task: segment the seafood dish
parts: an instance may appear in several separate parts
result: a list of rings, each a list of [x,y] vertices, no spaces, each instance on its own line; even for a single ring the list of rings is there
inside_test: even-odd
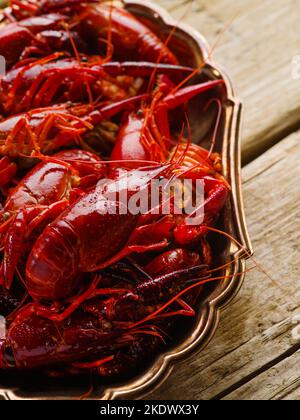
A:
[[[223,270],[233,261],[224,261],[223,252],[232,238],[224,230],[224,221],[232,192],[231,181],[224,170],[222,152],[217,146],[217,137],[223,122],[226,84],[222,77],[200,79],[205,63],[196,67],[188,61],[182,62],[180,43],[174,48],[174,29],[161,35],[120,4],[101,0],[13,0],[1,12],[0,53],[6,60],[7,70],[0,80],[0,313],[6,328],[0,336],[0,372],[38,372],[48,378],[95,376],[97,380],[112,383],[129,378],[147,365],[189,331],[189,323],[196,319],[204,301],[216,285],[233,277]],[[193,128],[192,104],[197,104],[202,133]]]

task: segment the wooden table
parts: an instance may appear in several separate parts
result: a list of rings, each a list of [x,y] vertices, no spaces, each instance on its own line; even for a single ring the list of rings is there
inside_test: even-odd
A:
[[[245,201],[250,233],[255,250],[255,262],[262,266],[247,275],[245,285],[233,304],[223,312],[220,326],[214,339],[206,350],[186,363],[178,367],[160,389],[151,395],[150,399],[218,399],[300,400],[300,293],[299,288],[300,266],[300,67],[297,72],[295,55],[300,54],[300,0],[196,0],[188,7],[189,0],[158,0],[157,2],[168,9],[173,15],[184,20],[202,32],[212,44],[219,34],[234,17],[233,22],[222,37],[214,56],[229,71],[246,106],[243,141],[243,160],[245,165],[243,171]],[[256,265],[252,260],[248,266]]]

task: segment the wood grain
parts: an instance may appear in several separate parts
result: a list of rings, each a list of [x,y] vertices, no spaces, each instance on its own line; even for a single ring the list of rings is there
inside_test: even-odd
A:
[[[248,383],[226,397],[225,400],[243,400],[247,399],[254,400],[300,400],[300,394],[299,390],[300,386],[299,361],[299,354],[293,354],[292,356],[285,359],[280,363],[258,376]]]
[[[244,169],[244,187],[246,206],[251,235],[256,253],[256,259],[271,276],[272,280],[258,269],[247,274],[245,285],[234,304],[223,312],[220,327],[214,340],[204,352],[178,368],[164,385],[150,398],[157,399],[207,399],[234,398],[239,395],[245,399],[250,399],[258,395],[261,399],[274,397],[283,390],[293,386],[295,378],[295,365],[286,358],[299,362],[300,342],[294,339],[292,335],[294,317],[300,313],[299,269],[300,251],[299,236],[300,226],[300,191],[299,187],[300,169],[299,165],[300,149],[300,131],[279,143]],[[273,386],[269,393],[258,392],[255,386]],[[300,397],[300,387],[290,390]],[[271,381],[277,371],[278,377]],[[256,382],[250,383],[257,377]],[[254,265],[250,262],[249,267]]]
[[[246,106],[243,143],[243,162],[248,162],[259,155],[280,140],[300,127],[300,80],[292,80],[292,63],[293,57],[300,54],[300,0],[216,0],[212,1],[198,0],[191,1],[167,0],[158,0],[157,3],[167,8],[173,16],[188,23],[202,32],[213,46],[221,31],[225,31],[214,54],[215,59],[225,67],[235,82],[239,95],[244,101]]]

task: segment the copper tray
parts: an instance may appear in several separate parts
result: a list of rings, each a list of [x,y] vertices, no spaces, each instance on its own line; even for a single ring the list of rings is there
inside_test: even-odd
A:
[[[242,116],[242,104],[235,96],[230,79],[222,68],[210,59],[208,45],[203,36],[189,26],[175,22],[163,9],[152,3],[143,0],[139,1],[124,0],[124,6],[142,20],[163,38],[176,26],[176,32],[169,45],[181,58],[182,64],[197,67],[202,63],[206,63],[196,80],[200,81],[220,79],[225,79],[225,88],[208,93],[204,100],[217,96],[222,102],[224,110],[222,122],[218,134],[216,149],[222,153],[224,166],[224,175],[229,179],[232,186],[231,198],[222,218],[221,227],[238,240],[243,246],[248,256],[252,255],[252,247],[247,231],[241,189],[241,169],[240,132]],[[240,274],[245,271],[246,262],[245,253],[235,245],[223,240],[217,245],[223,260],[233,261],[230,267],[223,273],[231,278],[210,289],[198,312],[196,319],[189,324],[184,324],[185,333],[172,348],[167,349],[139,373],[122,383],[101,383],[90,397],[95,400],[136,399],[144,397],[155,389],[167,378],[178,363],[186,362],[188,357],[195,356],[206,347],[216,331],[219,321],[221,309],[228,305],[239,291],[245,276]],[[86,392],[88,384],[73,379],[69,382],[64,380],[52,382],[29,375],[21,378],[16,374],[1,372],[0,383],[0,399],[33,399],[40,400],[73,398]],[[209,140],[216,115],[213,110],[204,114],[202,98],[192,102],[189,111],[193,132],[193,139],[204,145]]]

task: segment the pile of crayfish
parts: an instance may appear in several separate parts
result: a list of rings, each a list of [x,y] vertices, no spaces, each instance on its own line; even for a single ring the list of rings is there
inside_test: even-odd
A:
[[[208,92],[221,92],[225,85],[222,79],[192,84],[199,70],[181,65],[175,53],[171,51],[172,36],[164,41],[124,8],[99,0],[12,0],[7,8],[2,11],[0,31],[0,54],[6,58],[7,71],[0,79],[0,265],[0,316],[5,319],[6,329],[0,336],[0,369],[39,369],[49,373],[75,374],[94,370],[104,377],[117,377],[143,365],[146,358],[155,356],[166,343],[174,339],[174,327],[178,320],[196,316],[204,285],[214,279],[213,254],[209,233],[218,220],[230,193],[230,186],[222,174],[222,158],[214,149],[214,140],[209,151],[192,142],[187,106],[191,100]],[[169,214],[162,214],[158,209],[144,213],[125,212],[118,195],[109,199],[106,192],[122,188],[130,198],[141,189],[147,190],[152,180],[161,179],[202,181],[204,188],[204,217],[200,224],[193,225],[188,222],[190,214],[178,214],[171,196]]]

